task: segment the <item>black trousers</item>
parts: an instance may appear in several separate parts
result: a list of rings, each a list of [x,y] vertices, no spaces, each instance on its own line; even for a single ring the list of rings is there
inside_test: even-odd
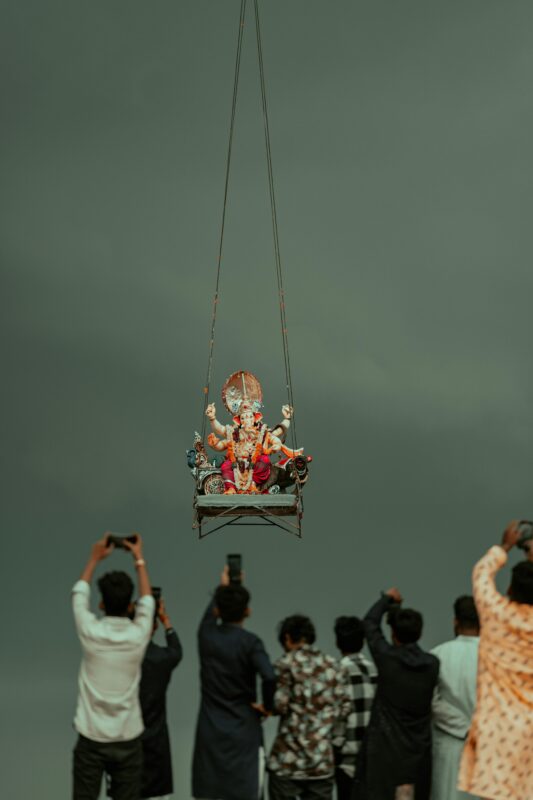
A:
[[[314,779],[295,780],[279,776],[272,772],[269,772],[268,790],[269,800],[332,800],[334,780],[333,777]]]
[[[98,800],[104,773],[110,777],[110,796],[115,800],[139,800],[140,796],[143,758],[141,741],[140,737],[133,740],[113,743],[98,743],[79,735],[73,754],[73,800]]]
[[[341,769],[337,766],[335,773],[335,778],[337,793],[337,800],[351,800],[354,792],[354,778],[349,776]]]

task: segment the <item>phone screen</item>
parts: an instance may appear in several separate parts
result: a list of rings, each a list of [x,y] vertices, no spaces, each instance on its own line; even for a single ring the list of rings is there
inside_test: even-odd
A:
[[[227,564],[229,569],[229,573],[230,583],[241,583],[242,559],[241,554],[229,554],[227,557]]]

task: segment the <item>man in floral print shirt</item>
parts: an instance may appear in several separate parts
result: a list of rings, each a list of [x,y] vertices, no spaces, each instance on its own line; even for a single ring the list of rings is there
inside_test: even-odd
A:
[[[276,662],[277,687],[274,703],[276,713],[280,715],[279,729],[268,760],[270,800],[331,800],[334,783],[334,757],[331,739],[334,723],[350,714],[350,697],[335,660],[314,647],[315,633],[313,624],[307,617],[297,615],[284,619],[279,630],[279,640],[286,653]]]

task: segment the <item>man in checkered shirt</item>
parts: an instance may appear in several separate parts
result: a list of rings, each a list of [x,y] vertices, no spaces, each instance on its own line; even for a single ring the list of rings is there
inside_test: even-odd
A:
[[[333,732],[333,742],[336,767],[335,774],[338,800],[350,800],[352,793],[356,767],[356,759],[369,722],[371,709],[376,689],[377,671],[374,665],[361,652],[364,642],[364,626],[362,621],[356,617],[343,616],[337,619],[335,625],[336,644],[342,655],[339,665],[345,683],[349,685],[352,707],[349,717],[338,721]]]

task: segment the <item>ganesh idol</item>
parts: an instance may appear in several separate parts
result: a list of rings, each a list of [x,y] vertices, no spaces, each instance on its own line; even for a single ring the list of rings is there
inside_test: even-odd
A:
[[[279,473],[287,463],[294,464],[295,459],[306,460],[302,455],[303,449],[293,450],[285,446],[284,442],[289,428],[293,410],[288,404],[282,407],[283,421],[273,428],[269,428],[264,422],[260,409],[262,405],[262,391],[259,381],[250,373],[241,371],[231,375],[223,386],[222,397],[224,404],[233,417],[231,424],[224,425],[217,420],[214,403],[207,405],[206,414],[210,422],[212,431],[207,440],[209,445],[217,451],[226,453],[220,468],[225,494],[265,492],[269,491],[275,482]],[[271,454],[279,454],[281,458],[274,466],[270,458]]]

